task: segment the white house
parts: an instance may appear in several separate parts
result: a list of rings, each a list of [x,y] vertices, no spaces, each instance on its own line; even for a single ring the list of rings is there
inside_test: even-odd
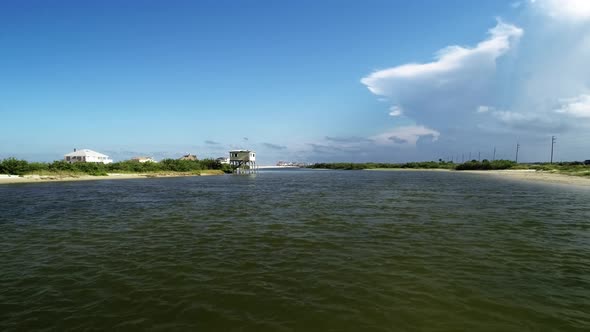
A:
[[[69,163],[82,162],[86,162],[101,163],[108,164],[113,162],[113,160],[109,158],[109,156],[102,154],[92,150],[86,149],[82,149],[80,150],[74,149],[74,151],[65,155],[64,156],[64,160]]]

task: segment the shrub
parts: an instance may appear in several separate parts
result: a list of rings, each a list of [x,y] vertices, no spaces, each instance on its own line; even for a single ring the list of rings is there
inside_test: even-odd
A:
[[[18,175],[22,175],[26,174],[29,170],[29,166],[27,161],[14,158],[11,157],[3,160],[0,164],[0,174]]]
[[[496,170],[507,169],[511,168],[517,164],[513,161],[507,160],[500,160],[490,161],[485,159],[480,162],[476,160],[469,161],[458,165],[454,168],[457,170]]]

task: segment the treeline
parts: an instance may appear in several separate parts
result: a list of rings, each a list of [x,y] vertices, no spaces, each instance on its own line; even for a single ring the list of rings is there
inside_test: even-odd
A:
[[[391,168],[396,169],[452,169],[456,166],[453,162],[437,161],[439,162],[431,161],[426,162],[419,162],[397,163],[318,163],[308,166],[308,168],[326,169],[345,170],[379,169]]]
[[[347,170],[378,169],[445,169],[468,170],[492,170],[509,169],[516,165],[515,162],[507,160],[497,160],[491,161],[485,160],[481,161],[474,160],[460,164],[456,164],[452,162],[440,161],[397,163],[318,163],[308,166],[310,168],[324,169]]]
[[[230,166],[212,159],[194,160],[187,160],[165,159],[158,163],[148,162],[142,163],[135,161],[125,161],[108,164],[96,163],[70,163],[63,161],[55,161],[51,163],[35,162],[30,162],[13,158],[8,158],[0,161],[0,174],[21,175],[32,174],[55,173],[78,173],[97,176],[105,176],[109,173],[146,173],[169,172],[196,172],[202,170],[221,170],[228,173],[231,172]]]

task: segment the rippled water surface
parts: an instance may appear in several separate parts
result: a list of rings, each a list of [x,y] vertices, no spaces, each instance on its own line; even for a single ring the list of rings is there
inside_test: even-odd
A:
[[[0,330],[65,330],[338,331],[570,331],[590,329],[590,190],[500,180],[478,175],[447,172],[296,171],[266,171],[253,176],[234,176],[114,180],[0,186]]]

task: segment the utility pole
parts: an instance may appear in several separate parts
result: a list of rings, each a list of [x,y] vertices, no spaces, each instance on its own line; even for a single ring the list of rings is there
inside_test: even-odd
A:
[[[464,153],[462,153],[462,163],[464,163]]]
[[[493,157],[492,161],[495,161],[496,151],[496,147],[494,147]]]
[[[556,137],[554,136],[552,136],[551,149],[551,157],[550,161],[551,165],[553,163],[553,159],[554,145],[556,141]]]
[[[521,144],[517,143],[516,148],[516,156],[515,163],[518,163],[518,156],[520,145]]]
[[[481,161],[481,152],[478,152],[478,160]]]

